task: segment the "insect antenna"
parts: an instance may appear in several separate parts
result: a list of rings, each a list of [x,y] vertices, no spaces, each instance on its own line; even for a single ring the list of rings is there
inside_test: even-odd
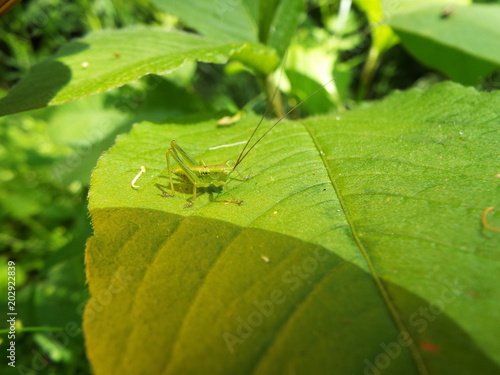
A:
[[[269,110],[270,106],[268,105],[265,110],[264,114],[261,117],[258,124],[254,130],[240,153],[237,160],[233,166],[233,171],[236,167],[236,166],[240,164],[243,159],[246,155],[247,154],[244,154],[246,149],[250,143],[250,142],[260,127],[265,117],[265,116]],[[274,101],[274,99],[278,90],[278,88],[276,88],[276,90],[271,100]],[[249,151],[252,149],[255,144],[248,150]]]
[[[262,116],[257,126],[252,133],[250,137],[240,154],[236,162],[233,167],[233,170],[241,163],[248,154],[268,133],[277,125],[284,120],[287,116],[321,90],[325,88],[329,84],[335,80],[333,78],[327,82],[310,94],[305,98],[289,110],[281,117],[255,141],[251,147],[246,151],[248,145],[249,145],[251,140],[254,136],[260,127],[263,121],[264,117],[268,110],[269,106],[266,109],[264,116]],[[278,89],[277,88],[273,96],[273,100],[277,93]]]
[[[247,154],[244,155],[246,149],[250,143],[250,142],[260,127],[265,117],[269,111],[279,91],[278,85],[275,89],[273,94],[269,103],[266,107],[264,113],[261,117],[258,124],[257,125],[253,131],[239,155],[237,160],[233,167],[233,171],[235,169],[238,164],[240,164],[243,159],[246,155]],[[284,66],[284,64],[283,67],[281,71],[280,70],[280,75],[279,79],[280,81],[283,74]]]

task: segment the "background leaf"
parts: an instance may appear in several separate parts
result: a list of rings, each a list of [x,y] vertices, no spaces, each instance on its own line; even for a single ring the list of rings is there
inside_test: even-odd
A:
[[[151,28],[130,28],[121,30],[112,30],[91,34],[84,38],[75,40],[63,46],[55,56],[35,65],[28,75],[15,86],[6,97],[0,99],[0,115],[64,103],[90,95],[100,93],[129,82],[151,73],[162,74],[178,68],[187,62],[193,60],[218,63],[224,63],[230,58],[238,59],[253,68],[264,73],[269,73],[277,66],[278,59],[274,51],[262,45],[245,42],[231,43],[210,40],[196,35]]]
[[[250,0],[236,1],[227,0],[209,1],[204,1],[188,0],[184,1],[158,0],[152,2],[166,12],[180,18],[185,24],[209,38],[216,40],[228,42],[245,41],[258,42],[258,2]]]
[[[469,6],[453,6],[433,5],[394,15],[390,20],[390,24],[401,40],[404,46],[417,58],[424,63],[443,72],[456,81],[466,85],[478,84],[482,77],[500,67],[500,50],[497,45],[500,35],[498,24],[500,17],[500,6],[496,4],[474,4]]]
[[[192,28],[209,38],[226,42],[243,41],[260,42],[276,49],[281,57],[284,53],[299,24],[305,9],[305,0],[284,0],[263,1],[247,0],[237,1],[227,0],[207,1],[185,0],[187,1],[155,0],[153,2],[166,12],[175,15]]]
[[[205,192],[191,209],[183,208],[190,195],[179,192],[174,198],[164,198],[155,184],[168,185],[164,156],[169,140],[176,139],[188,152],[209,164],[237,158],[238,148],[221,148],[207,153],[209,147],[245,140],[258,119],[250,116],[229,128],[217,128],[214,121],[190,125],[138,124],[101,158],[91,180],[90,207],[95,234],[87,244],[86,263],[91,297],[84,316],[88,353],[95,373],[274,373],[279,372],[356,374],[383,370],[387,374],[440,374],[499,373],[499,331],[493,318],[498,310],[500,291],[497,283],[500,235],[483,227],[479,218],[486,207],[500,205],[498,109],[500,94],[481,94],[454,84],[440,84],[426,92],[416,90],[394,94],[382,102],[344,114],[281,124],[243,161],[240,173],[253,176],[247,181],[230,181],[232,192],[245,201],[242,206],[224,204],[228,192]],[[142,164],[148,171],[138,180],[139,191],[129,185]],[[491,214],[488,221],[499,226],[499,214]]]

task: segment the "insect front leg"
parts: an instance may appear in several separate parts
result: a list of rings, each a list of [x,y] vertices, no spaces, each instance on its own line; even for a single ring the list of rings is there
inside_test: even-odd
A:
[[[229,160],[226,164],[227,166],[232,167],[234,171],[236,171],[239,176],[244,180],[248,180],[250,177],[250,175],[245,177],[245,176],[242,175],[239,171],[239,170],[234,167],[234,162],[230,161]]]
[[[250,175],[246,176],[244,176],[240,173],[238,169],[234,168],[234,169],[243,180],[247,180],[251,177]]]

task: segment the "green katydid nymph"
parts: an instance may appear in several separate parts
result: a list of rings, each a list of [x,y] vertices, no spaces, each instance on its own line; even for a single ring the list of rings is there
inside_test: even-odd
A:
[[[231,165],[229,163],[217,165],[208,165],[198,163],[191,157],[179,146],[175,140],[171,140],[170,147],[166,152],[166,158],[171,192],[170,194],[163,191],[163,196],[172,197],[175,193],[173,179],[174,174],[180,179],[182,183],[193,186],[191,201],[184,207],[190,207],[195,203],[197,195],[197,188],[206,188],[211,186],[218,187],[224,187],[232,198],[228,202],[240,205],[243,201],[237,200],[229,188],[227,182],[230,176],[253,148],[277,125],[298,107],[324,87],[333,81],[332,79],[289,110],[287,113],[280,118],[271,126],[250,146],[250,142],[257,132],[263,122],[264,115],[252,133],[239,155],[235,163]],[[177,162],[178,166],[174,168],[172,166],[171,157]]]

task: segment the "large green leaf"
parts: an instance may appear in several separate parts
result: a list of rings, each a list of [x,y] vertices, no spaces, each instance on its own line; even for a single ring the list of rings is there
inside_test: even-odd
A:
[[[464,84],[479,84],[485,75],[500,67],[500,50],[498,41],[500,40],[500,29],[498,25],[500,18],[500,6],[496,4],[474,4],[469,6],[453,6],[433,5],[395,14],[390,20],[390,24],[399,37],[406,48],[417,58],[426,64],[443,72],[453,79]]]
[[[209,165],[236,158],[240,146],[206,151],[211,147],[245,140],[258,120],[251,115],[231,128],[217,128],[214,121],[190,125],[137,124],[129,135],[121,135],[114,147],[102,156],[92,178],[89,204],[95,234],[88,242],[86,257],[90,298],[84,316],[88,354],[96,374],[249,374],[381,374],[497,374],[500,370],[500,344],[497,320],[500,297],[500,234],[482,225],[481,214],[488,206],[500,207],[498,94],[484,94],[453,84],[441,84],[425,92],[417,90],[395,94],[380,103],[344,114],[279,124],[243,161],[240,172],[251,179],[230,181],[232,193],[245,202],[241,206],[223,203],[229,196],[226,191],[201,194],[192,208],[183,208],[190,196],[178,191],[175,197],[163,197],[155,184],[169,185],[164,152],[173,138],[189,152]],[[133,190],[129,184],[142,165],[148,168]],[[493,225],[500,226],[499,215],[491,212],[487,219]]]
[[[56,55],[34,66],[30,73],[15,86],[6,97],[0,99],[0,115],[8,114],[42,107],[61,104],[90,95],[100,93],[129,82],[151,73],[162,74],[178,68],[188,61],[198,61],[224,63],[230,58],[238,59],[258,71],[268,73],[274,70],[279,60],[274,50],[259,44],[246,42],[231,43],[204,38],[196,35],[151,28],[130,28],[119,30],[113,30],[91,34],[84,38],[75,40],[63,46]]]

